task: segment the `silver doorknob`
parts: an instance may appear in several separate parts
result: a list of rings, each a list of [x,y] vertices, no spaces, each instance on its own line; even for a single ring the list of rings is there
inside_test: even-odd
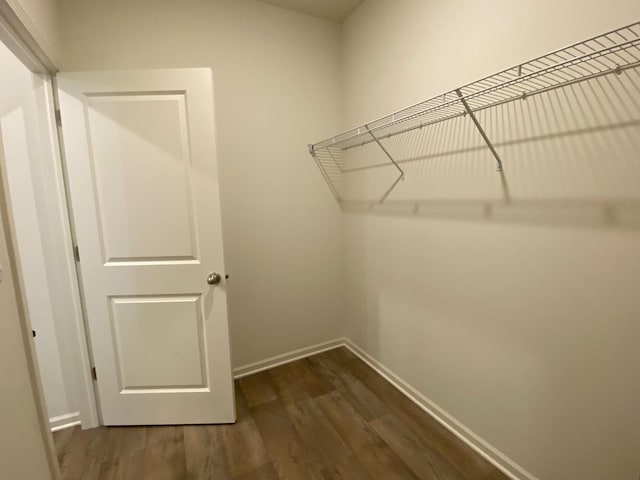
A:
[[[216,285],[220,283],[222,278],[220,274],[214,272],[210,274],[207,278],[207,283],[210,285]]]

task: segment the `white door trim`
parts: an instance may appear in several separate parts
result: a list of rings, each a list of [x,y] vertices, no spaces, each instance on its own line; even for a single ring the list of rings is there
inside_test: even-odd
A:
[[[72,294],[74,315],[72,320],[73,331],[63,332],[73,337],[76,353],[76,367],[71,378],[65,378],[66,382],[72,385],[74,398],[77,402],[82,428],[86,429],[98,427],[100,423],[97,403],[91,371],[91,357],[88,344],[88,338],[85,321],[85,316],[80,287],[80,280],[74,255],[75,237],[74,228],[72,220],[72,205],[69,199],[69,190],[66,173],[66,161],[63,146],[64,139],[61,127],[57,127],[55,111],[59,109],[59,104],[57,96],[57,85],[55,77],[51,77],[48,104],[54,108],[49,114],[53,128],[52,139],[55,143],[54,150],[57,158],[56,167],[56,191],[58,195],[58,202],[65,214],[60,220],[64,223],[65,264],[68,270],[69,278],[73,279],[68,286]]]
[[[58,70],[59,60],[52,57],[52,50],[34,23],[21,6],[16,0],[0,0],[0,40],[33,72],[54,74]]]

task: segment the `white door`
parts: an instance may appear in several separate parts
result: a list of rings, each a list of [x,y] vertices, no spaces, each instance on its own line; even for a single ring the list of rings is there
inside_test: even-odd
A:
[[[72,209],[79,248],[80,266],[92,352],[97,373],[98,394],[104,425],[227,423],[235,421],[234,395],[230,359],[215,138],[212,75],[211,69],[171,69],[163,70],[66,73],[57,76]],[[214,271],[222,277],[208,279]]]

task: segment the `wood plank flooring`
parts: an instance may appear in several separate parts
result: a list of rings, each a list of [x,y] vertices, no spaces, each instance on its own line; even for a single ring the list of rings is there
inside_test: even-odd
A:
[[[237,424],[215,426],[115,427],[82,431],[78,427],[55,432],[54,437],[64,480],[342,480],[413,479],[436,480],[508,480],[505,476],[470,449],[344,347],[340,348],[243,378],[236,382]]]

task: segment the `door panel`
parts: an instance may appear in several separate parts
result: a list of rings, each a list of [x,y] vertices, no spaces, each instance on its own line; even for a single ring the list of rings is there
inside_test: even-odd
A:
[[[70,191],[81,260],[80,266],[103,420],[106,425],[151,424],[223,423],[235,421],[224,281],[218,286],[207,285],[206,278],[212,272],[224,273],[215,144],[211,71],[207,68],[139,71],[68,73],[59,74],[59,91]]]
[[[89,97],[88,105],[92,168],[95,181],[104,255],[107,262],[159,262],[197,259],[197,241],[195,229],[194,209],[189,180],[189,147],[184,95],[161,94],[154,95],[126,95]],[[173,225],[172,229],[167,231],[166,225]]]
[[[121,391],[152,389],[180,390],[186,388],[208,388],[206,379],[203,375],[206,368],[204,364],[203,323],[202,307],[200,296],[185,296],[155,297],[131,297],[111,298],[111,319],[113,323],[114,341],[117,352],[117,369]]]

